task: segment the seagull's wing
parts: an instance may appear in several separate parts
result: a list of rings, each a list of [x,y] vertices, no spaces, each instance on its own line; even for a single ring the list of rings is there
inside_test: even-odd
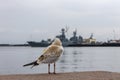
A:
[[[62,50],[59,46],[54,45],[50,45],[50,46],[45,49],[44,49],[43,53],[37,60],[38,65],[41,61],[42,61],[48,58],[50,58],[48,57],[55,55],[53,56],[58,56],[59,58],[60,54],[61,56]]]

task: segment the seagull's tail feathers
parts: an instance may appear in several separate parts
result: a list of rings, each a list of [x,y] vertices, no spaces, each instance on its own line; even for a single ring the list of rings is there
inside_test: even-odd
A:
[[[34,61],[30,63],[23,65],[23,67],[30,66],[31,64],[32,68],[31,66],[32,69],[34,66],[40,65],[37,63],[37,59],[36,61]]]

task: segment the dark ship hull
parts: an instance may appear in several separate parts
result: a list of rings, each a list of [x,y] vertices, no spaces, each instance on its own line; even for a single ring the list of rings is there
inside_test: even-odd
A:
[[[103,43],[102,46],[112,46],[110,47],[114,46],[112,47],[118,47],[116,46],[120,47],[120,43]]]
[[[51,44],[47,43],[44,43],[32,41],[28,41],[28,44],[32,47],[46,47]]]
[[[120,47],[120,43],[105,43],[101,44],[71,44],[67,46],[71,47]]]
[[[69,44],[69,43],[66,45],[62,45],[65,47],[120,47],[120,43],[110,43],[96,44]],[[50,45],[51,44],[38,42],[30,41],[27,43],[32,47],[46,47]]]
[[[52,43],[45,43],[32,41],[28,41],[28,44],[32,47],[46,47],[50,45]],[[69,42],[61,42],[64,44],[61,44],[65,47],[67,47],[69,44]]]

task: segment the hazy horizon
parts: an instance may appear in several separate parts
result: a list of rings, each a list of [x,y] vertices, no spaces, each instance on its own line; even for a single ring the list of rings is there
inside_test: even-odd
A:
[[[77,30],[77,34],[78,36],[80,35],[84,37],[82,38],[88,38],[92,32],[94,34],[94,38],[96,38],[98,42],[99,41],[107,41],[107,39],[114,39],[114,36],[116,39],[120,39],[120,22],[119,24],[120,18],[120,1],[118,0],[0,0],[0,44],[3,43],[25,43],[25,42],[30,40],[39,41],[43,39],[54,38],[55,36],[60,34],[60,32],[61,28],[65,28],[66,26],[66,24],[69,28],[69,29],[66,35],[67,35],[69,39],[72,35],[72,33],[76,28]]]

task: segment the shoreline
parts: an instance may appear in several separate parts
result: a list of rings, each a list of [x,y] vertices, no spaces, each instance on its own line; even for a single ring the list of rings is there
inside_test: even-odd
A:
[[[0,80],[120,80],[120,73],[116,72],[101,71],[87,71],[83,72],[72,72],[64,73],[50,74],[45,73],[43,74],[39,73],[41,74],[21,74],[7,75],[0,75]]]

